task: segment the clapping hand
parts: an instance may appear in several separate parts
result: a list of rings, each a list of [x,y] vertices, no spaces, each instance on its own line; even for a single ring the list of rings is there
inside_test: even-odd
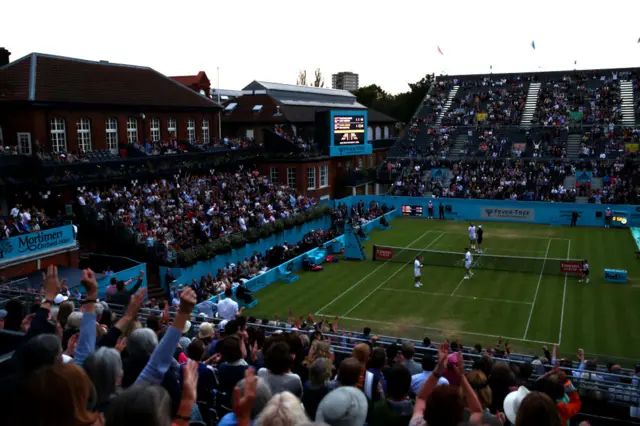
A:
[[[251,413],[256,396],[258,378],[255,376],[253,368],[248,368],[245,372],[245,384],[244,395],[241,396],[241,390],[237,387],[234,388],[233,401],[233,410],[238,420],[250,421]]]
[[[90,269],[83,269],[82,274],[81,283],[85,289],[87,293],[87,298],[96,300],[98,290],[98,286],[96,278],[94,272]],[[57,278],[57,268],[56,270],[56,280]]]

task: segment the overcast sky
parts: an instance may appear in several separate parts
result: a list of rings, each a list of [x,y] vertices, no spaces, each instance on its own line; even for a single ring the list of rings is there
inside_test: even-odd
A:
[[[640,13],[640,0],[588,2],[574,0],[502,1],[461,0],[454,2],[419,0],[269,0],[185,0],[181,1],[111,0],[107,2],[64,0],[3,1],[0,42],[11,51],[13,61],[33,51],[87,59],[149,66],[167,75],[189,75],[205,70],[215,88],[219,66],[221,88],[240,89],[253,80],[295,84],[298,69],[307,69],[309,77],[318,66],[325,74],[327,87],[331,85],[331,74],[341,70],[360,73],[360,86],[375,83],[394,93],[406,90],[408,82],[414,82],[428,73],[464,74],[489,72],[489,65],[496,72],[573,69],[575,59],[579,68],[640,66],[640,28],[637,24]],[[536,51],[530,46],[535,39]],[[445,55],[437,53],[438,45]]]

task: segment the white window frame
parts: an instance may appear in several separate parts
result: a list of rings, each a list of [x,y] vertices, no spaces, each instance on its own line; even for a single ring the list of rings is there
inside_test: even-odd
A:
[[[316,168],[314,167],[308,167],[307,170],[307,189],[310,190],[315,190],[316,188]]]
[[[320,168],[320,175],[319,180],[320,188],[325,188],[329,186],[328,183],[328,165],[321,165]]]
[[[287,185],[291,188],[296,188],[297,173],[297,169],[294,167],[292,168],[287,168]]]
[[[245,134],[247,138],[252,139],[254,139],[254,135],[255,135],[254,129],[246,129],[246,130]]]
[[[22,155],[31,155],[32,151],[31,137],[31,133],[27,132],[17,132],[17,141],[18,153]]]
[[[87,118],[81,118],[76,122],[77,128],[77,142],[78,150],[86,153],[92,151],[91,130],[91,121]]]
[[[177,123],[176,119],[170,117],[167,121],[167,131],[170,137],[177,137]]]
[[[210,141],[210,133],[209,120],[203,120],[202,123],[202,143],[207,145]]]
[[[187,121],[187,138],[189,143],[195,143],[196,139],[196,134],[195,127],[196,125],[194,120],[190,118]]]
[[[111,117],[106,119],[105,125],[106,131],[106,137],[107,147],[109,151],[115,154],[118,152],[118,119]]]
[[[150,131],[151,141],[155,142],[159,142],[161,138],[160,124],[160,120],[157,118],[152,118],[150,122]]]
[[[279,171],[278,167],[271,167],[270,170],[270,182],[276,184],[277,184],[280,182],[279,175]]]
[[[133,117],[129,117],[127,121],[127,139],[128,143],[133,144],[137,143],[138,141],[138,121],[137,119]]]
[[[51,119],[50,128],[51,141],[52,151],[57,153],[60,152],[67,152],[66,127],[66,123],[64,119],[59,117],[55,117]]]

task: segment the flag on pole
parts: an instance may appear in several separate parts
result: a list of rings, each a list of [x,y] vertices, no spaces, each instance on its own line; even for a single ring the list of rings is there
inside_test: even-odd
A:
[[[442,56],[443,54],[443,53],[439,46],[437,48],[438,54],[439,52]]]
[[[638,43],[640,43],[640,37],[638,40]]]
[[[536,49],[535,42],[536,41],[532,41],[531,43],[531,47],[535,50]]]

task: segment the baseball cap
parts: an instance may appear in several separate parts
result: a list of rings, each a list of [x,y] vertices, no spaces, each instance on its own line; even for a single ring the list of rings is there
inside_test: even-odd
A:
[[[204,339],[210,337],[214,335],[213,325],[211,323],[205,322],[200,325],[198,336],[199,339]]]
[[[218,324],[217,329],[218,327],[218,331],[224,331],[226,326],[229,321],[227,320],[223,320]]]
[[[531,392],[525,387],[521,385],[517,390],[512,392],[507,395],[504,401],[504,413],[511,423],[516,424],[516,415],[521,404],[523,399]]]
[[[59,294],[55,296],[54,301],[55,304],[59,304],[69,299],[67,298],[69,297],[65,296],[61,295],[63,294]]]

